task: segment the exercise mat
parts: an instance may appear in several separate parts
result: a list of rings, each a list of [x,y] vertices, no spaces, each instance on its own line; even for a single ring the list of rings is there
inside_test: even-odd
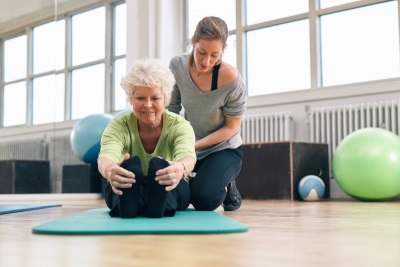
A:
[[[107,235],[130,234],[218,234],[227,233],[244,232],[248,230],[248,226],[244,224],[213,211],[197,211],[192,209],[176,212],[175,217],[151,218],[144,217],[128,218],[130,219],[111,217],[108,215],[109,209],[93,209],[70,216],[54,220],[37,226],[32,229],[33,233],[48,234],[75,235]]]

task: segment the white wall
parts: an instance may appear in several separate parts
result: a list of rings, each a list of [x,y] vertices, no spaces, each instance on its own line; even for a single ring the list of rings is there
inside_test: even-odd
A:
[[[151,58],[157,58],[163,61],[164,64],[168,65],[171,58],[182,51],[184,40],[184,36],[180,35],[183,24],[183,15],[181,11],[181,0],[149,0],[145,1],[137,0],[126,0],[127,8],[127,46],[126,59],[128,68],[136,59]]]
[[[71,10],[88,6],[98,3],[100,0],[28,0],[0,0],[0,35],[11,33],[22,28],[29,23],[36,23],[42,20],[46,20],[49,18],[54,18],[55,15],[62,14]]]

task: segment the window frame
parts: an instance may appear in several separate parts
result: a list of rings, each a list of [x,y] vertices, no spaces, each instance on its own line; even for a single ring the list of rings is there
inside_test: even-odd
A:
[[[45,17],[33,22],[27,24],[0,35],[0,130],[6,130],[12,132],[16,132],[20,131],[21,127],[26,127],[35,128],[28,131],[35,132],[40,132],[54,130],[55,123],[59,129],[70,129],[73,124],[78,120],[71,120],[71,109],[72,105],[71,101],[72,81],[71,82],[72,71],[94,65],[104,63],[105,92],[104,99],[104,113],[114,113],[118,111],[114,107],[114,95],[113,70],[116,59],[126,58],[126,52],[114,58],[114,47],[113,45],[115,36],[113,29],[115,28],[116,18],[115,10],[118,5],[126,4],[124,0],[104,0],[98,2],[74,9],[65,11],[55,15]],[[74,66],[72,66],[72,16],[103,6],[105,7],[105,55],[103,59],[97,60]],[[33,74],[33,29],[39,26],[54,21],[65,19],[65,57],[64,68]],[[33,125],[33,79],[51,74],[55,75],[64,73],[64,120],[61,122],[52,122]],[[28,51],[27,58],[27,74],[24,78],[4,83],[4,56],[3,54],[5,41],[22,35],[27,35],[27,47]],[[4,88],[6,85],[18,82],[19,81],[26,81],[27,87],[27,111],[25,124],[3,127],[4,118]]]
[[[283,24],[305,19],[309,19],[310,47],[310,78],[311,84],[310,88],[300,90],[253,96],[249,96],[247,102],[248,107],[263,107],[271,105],[290,104],[346,97],[358,96],[382,93],[386,93],[397,92],[400,85],[400,77],[341,85],[329,86],[321,87],[322,81],[320,39],[320,16],[348,10],[392,1],[394,0],[363,0],[339,5],[322,9],[319,8],[319,0],[309,0],[309,12],[286,17],[269,21],[262,22],[250,25],[246,25],[245,12],[245,0],[236,0],[236,30],[229,31],[229,35],[236,34],[237,52],[237,68],[241,74],[247,86],[246,34],[250,31]],[[188,26],[188,0],[186,0],[184,8],[186,10],[184,18],[186,29]],[[187,51],[186,47],[190,45],[191,32],[185,39],[184,47],[183,51]],[[397,0],[398,12],[400,18],[400,3]],[[399,30],[400,28],[400,19],[399,20]],[[400,38],[400,29],[399,31],[399,40]]]

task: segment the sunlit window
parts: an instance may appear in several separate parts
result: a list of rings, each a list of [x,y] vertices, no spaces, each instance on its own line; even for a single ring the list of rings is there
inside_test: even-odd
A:
[[[64,118],[64,74],[59,74],[57,75],[48,75],[37,78],[33,80],[33,124],[42,124],[46,123],[59,122],[63,120]]]
[[[104,113],[104,95],[105,91],[104,70],[104,64],[100,64],[76,70],[72,72],[72,110],[71,115],[72,119],[79,119],[92,114],[100,113]]]
[[[13,126],[26,124],[27,112],[27,88],[26,84],[27,68],[27,35],[23,35],[5,41],[3,50],[4,60],[4,82],[7,83],[3,88],[3,126]]]
[[[249,96],[283,92],[310,88],[310,74],[309,33],[308,19],[281,25],[248,32],[247,37],[247,56],[248,92]]]
[[[188,35],[192,36],[199,21],[207,16],[216,16],[222,18],[227,24],[229,30],[234,30],[236,27],[236,0],[217,0],[219,1],[211,0],[188,0],[188,7],[189,5],[188,14]]]
[[[400,77],[399,12],[399,2],[392,0],[385,1],[351,0],[257,0],[217,1],[186,0],[187,6],[187,25],[189,29],[186,38],[186,43],[189,44],[196,24],[204,16],[215,15],[226,19],[230,30],[227,50],[223,59],[235,66],[244,76],[249,96],[266,95],[300,90],[319,89],[329,86],[368,82]]]
[[[230,35],[228,38],[227,42],[227,46],[225,49],[223,56],[223,61],[225,61],[235,67],[237,66],[237,58],[236,39],[236,35]]]
[[[25,81],[6,85],[4,88],[4,111],[3,126],[10,126],[21,125],[26,123],[27,101],[27,93],[26,82]]]
[[[246,0],[246,18],[247,24],[253,24],[262,22],[281,18],[308,12],[309,8],[308,6],[309,0]]]
[[[398,77],[400,73],[399,52],[399,31],[398,22],[397,1],[389,2],[326,15],[321,17],[322,63],[322,71],[323,85],[327,86],[367,81]]]
[[[65,67],[65,20],[61,20],[57,22],[50,22],[40,26],[33,28],[33,73],[36,74],[45,72],[55,70],[61,69]]]
[[[119,83],[126,70],[126,4],[122,1],[113,1],[103,1],[104,5],[90,9],[76,10],[71,10],[64,14],[58,14],[55,21],[53,16],[46,21],[41,20],[23,27],[20,32],[1,40],[0,90],[2,103],[0,105],[1,127],[24,125],[28,126],[55,123],[71,120],[77,120],[89,115],[99,113],[109,113],[126,108],[126,96]],[[106,36],[112,39],[106,41]]]
[[[7,82],[25,78],[27,74],[27,38],[26,34],[21,36],[4,41],[4,81]]]
[[[74,66],[96,60],[103,59],[105,55],[105,7],[101,7],[76,15],[72,17],[72,64]]]
[[[126,4],[123,4],[116,6],[115,11],[115,27],[114,25],[115,33],[115,56],[117,56],[122,55],[126,53],[126,22]]]

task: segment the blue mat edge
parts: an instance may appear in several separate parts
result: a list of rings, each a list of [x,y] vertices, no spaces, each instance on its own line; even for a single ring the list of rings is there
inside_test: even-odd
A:
[[[4,211],[0,211],[0,215],[15,213],[27,211],[42,209],[54,207],[59,207],[63,205],[61,204],[0,204],[0,208],[2,206],[26,206],[25,208],[9,209],[11,210]]]
[[[238,227],[234,229],[225,230],[221,229],[213,230],[209,230],[206,232],[202,232],[190,230],[161,230],[153,229],[149,231],[142,231],[144,230],[137,231],[133,230],[131,231],[125,230],[119,233],[114,231],[93,231],[91,232],[71,230],[70,231],[62,230],[46,229],[46,225],[58,220],[63,219],[81,214],[87,212],[95,210],[108,210],[103,208],[97,208],[93,209],[90,209],[82,212],[57,219],[55,219],[46,223],[43,223],[32,228],[32,233],[39,234],[44,234],[67,235],[121,235],[134,234],[138,235],[159,234],[170,234],[174,235],[191,234],[195,235],[214,234],[227,234],[240,233],[247,232],[249,228],[247,225],[237,221],[233,219],[213,211],[216,215],[224,217],[224,219],[228,220],[238,225]],[[190,211],[191,209],[185,210]],[[45,227],[45,229],[41,228]]]

